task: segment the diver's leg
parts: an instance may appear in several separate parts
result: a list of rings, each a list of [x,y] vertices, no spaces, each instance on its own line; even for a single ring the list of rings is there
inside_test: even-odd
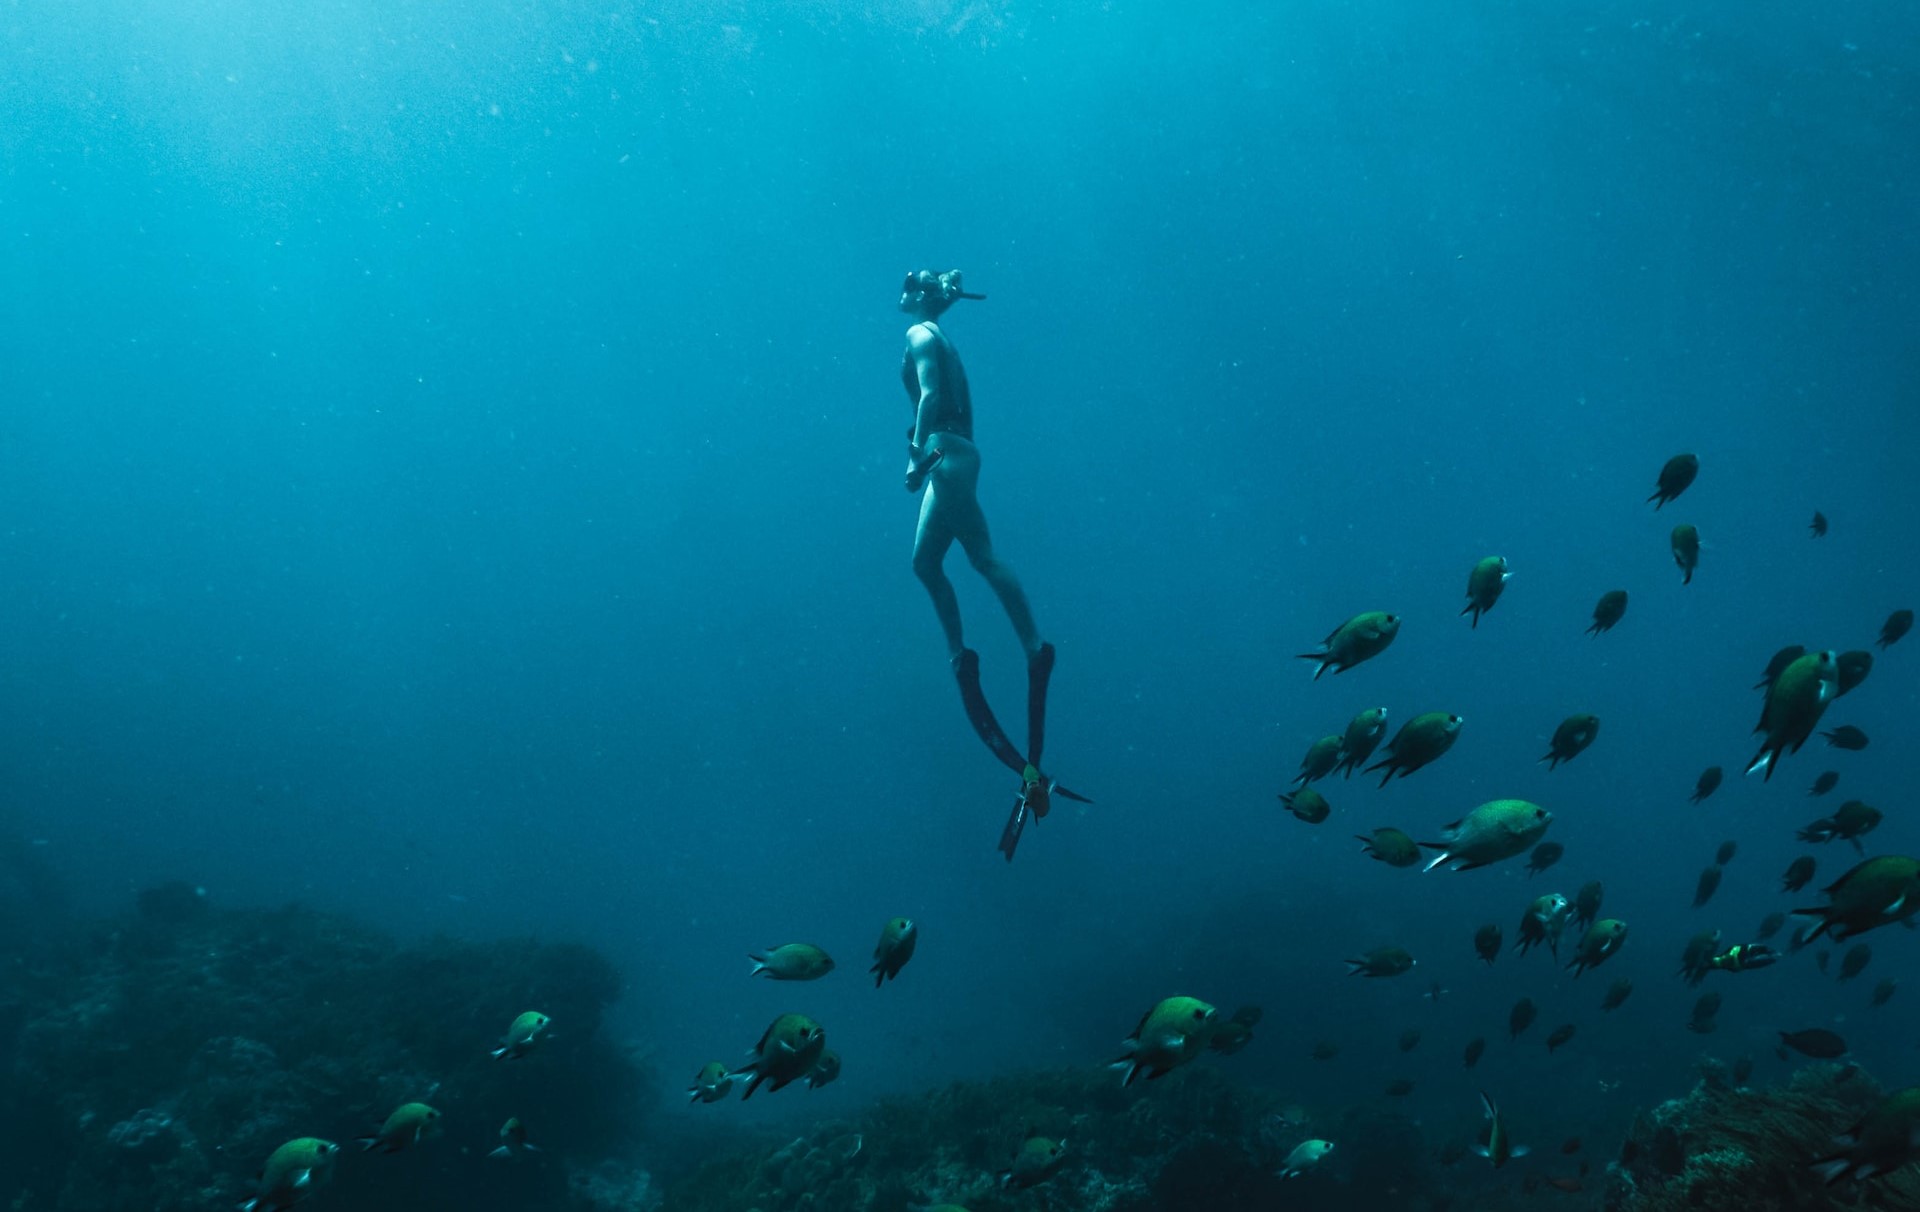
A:
[[[942,478],[942,469],[936,466],[932,482],[924,494],[914,553],[913,567],[932,598],[946,634],[951,661],[968,719],[976,732],[998,760],[1018,773],[1025,763],[1008,738],[986,700],[980,680],[978,654],[964,645],[956,593],[941,564],[955,537],[949,519],[954,486]]]
[[[944,631],[951,658],[957,660],[964,650],[962,626],[955,589],[943,569],[944,559],[954,540],[954,532],[945,522],[936,489],[929,487],[924,493],[916,534],[912,562],[914,571],[929,593]]]
[[[995,554],[984,515],[976,500],[970,499],[953,510],[952,532],[962,546],[974,568],[985,578],[1000,600],[1030,660],[1039,655],[1043,647],[1028,600],[1016,575],[1011,568]]]
[[[1013,570],[995,554],[983,512],[975,499],[969,498],[966,509],[956,511],[954,531],[975,569],[990,583],[1002,603],[1027,654],[1029,671],[1028,719],[1029,729],[1028,760],[1038,768],[1044,748],[1047,692],[1055,657],[1053,646],[1040,639],[1028,600]]]

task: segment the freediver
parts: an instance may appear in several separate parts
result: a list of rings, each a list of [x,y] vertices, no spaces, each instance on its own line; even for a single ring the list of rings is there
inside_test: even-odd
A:
[[[916,414],[910,430],[905,489],[922,495],[913,553],[913,569],[930,595],[944,631],[952,665],[970,723],[998,760],[1021,776],[1022,788],[998,847],[1010,861],[1027,819],[1046,815],[1052,793],[1085,801],[1040,773],[1045,727],[1046,695],[1055,657],[1054,647],[1041,639],[1024,591],[1012,569],[996,555],[976,492],[982,459],[973,441],[973,416],[967,378],[957,351],[940,327],[940,319],[957,299],[983,300],[985,296],[964,291],[962,272],[919,270],[905,276],[899,306],[913,318],[902,363],[903,384]],[[1028,746],[1024,755],[1012,744],[990,709],[980,683],[978,652],[965,646],[956,593],[943,568],[945,556],[956,539],[999,598],[1021,642],[1028,664]]]

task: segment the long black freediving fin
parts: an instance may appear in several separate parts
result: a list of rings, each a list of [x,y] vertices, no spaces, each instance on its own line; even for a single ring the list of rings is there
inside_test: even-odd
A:
[[[1007,862],[1011,862],[1018,844],[1030,815],[1025,797],[1016,797],[1009,819],[1004,827],[997,848],[1004,856]]]
[[[1015,749],[991,710],[981,687],[978,652],[964,647],[959,655],[953,658],[953,667],[968,719],[981,739],[999,761],[1017,774],[1022,773],[1027,765],[1026,759]]]
[[[1028,661],[1029,682],[1028,705],[1028,726],[1029,740],[1027,759],[1035,768],[1041,768],[1044,745],[1048,688],[1056,657],[1055,648],[1049,643],[1043,643],[1040,648]]]

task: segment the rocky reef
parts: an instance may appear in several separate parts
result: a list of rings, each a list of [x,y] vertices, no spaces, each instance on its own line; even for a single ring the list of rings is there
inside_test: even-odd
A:
[[[406,945],[348,919],[300,908],[266,911],[220,910],[189,886],[150,889],[122,918],[71,928],[65,946],[10,956],[0,1019],[0,1199],[17,1212],[176,1212],[233,1207],[248,1195],[263,1159],[288,1138],[313,1134],[347,1146],[332,1183],[311,1205],[369,1210],[494,1206],[567,1212],[646,1208],[658,1201],[638,1150],[655,1093],[645,1064],[600,1032],[603,1010],[621,994],[618,976],[602,957],[584,947],[516,940],[478,944],[444,939]],[[360,1153],[352,1139],[373,1132],[393,1107],[415,1098],[444,1111],[442,1136],[396,1154]],[[555,1038],[525,1060],[496,1062],[489,1052],[515,1014],[535,1006],[554,1017]],[[510,1115],[521,1117],[543,1151],[507,1160],[489,1159],[501,1124]]]
[[[921,1096],[886,1100],[854,1119],[824,1124],[773,1148],[743,1149],[714,1160],[664,1193],[667,1212],[901,1212],[928,1205],[955,1204],[974,1212],[1146,1212],[1162,1209],[1256,1212],[1284,1206],[1292,1212],[1429,1207],[1421,1181],[1426,1165],[1411,1124],[1398,1117],[1355,1111],[1333,1125],[1312,1122],[1299,1108],[1283,1110],[1276,1095],[1244,1085],[1215,1069],[1198,1066],[1124,1090],[1113,1073],[1098,1069],[1041,1072],[949,1086]],[[1067,1142],[1067,1160],[1054,1177],[1025,1191],[999,1182],[1024,1138],[1037,1134]],[[1319,1170],[1291,1181],[1276,1174],[1292,1147],[1318,1131],[1344,1142]]]
[[[1636,1117],[1618,1160],[1609,1167],[1603,1205],[1608,1212],[1822,1212],[1843,1209],[1920,1209],[1920,1168],[1912,1165],[1862,1183],[1844,1182],[1829,1188],[1808,1162],[1833,1151],[1833,1138],[1856,1124],[1885,1094],[1868,1075],[1854,1065],[1816,1064],[1799,1068],[1786,1083],[1766,1089],[1736,1088],[1718,1064],[1708,1062],[1701,1082],[1684,1098],[1672,1100]]]

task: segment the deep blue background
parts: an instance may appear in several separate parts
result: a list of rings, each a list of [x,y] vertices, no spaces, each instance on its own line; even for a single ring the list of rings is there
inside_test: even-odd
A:
[[[331,4],[117,2],[8,8],[0,31],[0,807],[102,909],[156,880],[187,877],[227,904],[300,900],[371,916],[398,932],[581,937],[610,951],[632,982],[626,1020],[672,1078],[747,1047],[778,1010],[814,1012],[847,1062],[839,1085],[717,1113],[843,1110],[885,1091],[1026,1065],[1106,1061],[1150,1001],[1177,992],[1268,1009],[1259,1043],[1227,1064],[1320,1103],[1368,1100],[1392,1076],[1417,1076],[1416,1115],[1470,1123],[1482,1083],[1536,1131],[1573,1130],[1682,1088],[1701,1049],[1766,1056],[1774,1029],[1838,1023],[1883,1081],[1914,1080],[1911,1036],[1863,1014],[1875,978],[1914,974],[1915,940],[1886,931],[1861,982],[1834,988],[1806,960],[1726,981],[1717,1037],[1682,1030],[1693,994],[1670,976],[1684,938],[1706,924],[1740,935],[1772,907],[1796,826],[1856,795],[1888,811],[1873,852],[1911,851],[1916,643],[1895,648],[1832,717],[1873,734],[1865,754],[1800,754],[1770,783],[1742,779],[1761,666],[1781,643],[1864,647],[1890,609],[1920,604],[1916,306],[1920,19],[1904,0],[1686,13],[1627,3],[1235,3]],[[901,491],[900,273],[953,264],[991,298],[950,317],[974,385],[988,515],[1059,652],[1049,758],[1099,806],[1049,817],[1006,867],[991,848],[1013,787],[966,730],[932,612],[907,566],[915,503]],[[1370,704],[1468,717],[1455,752],[1404,784],[1328,786],[1336,814],[1315,830],[1273,801],[1309,741]],[[1481,800],[1510,794],[1547,803],[1569,857],[1551,876],[1395,872],[1356,856],[1352,834],[1392,822],[1424,837]],[[1597,875],[1634,933],[1621,958],[1574,986],[1538,956],[1481,969],[1470,932]],[[1292,656],[1359,609],[1403,611],[1399,642],[1373,665],[1316,683]],[[957,553],[951,563],[992,697],[1019,732],[1020,658],[1002,614]],[[748,982],[746,950],[795,938],[827,945],[841,971],[813,987]],[[1462,1073],[1457,1049],[1526,992],[1543,1004],[1534,1040]],[[880,994],[861,975],[884,918],[921,920],[920,958]],[[1500,552],[1516,576],[1477,631],[1455,616],[1473,560]],[[1578,710],[1605,721],[1594,750],[1555,774],[1535,764],[1556,721]],[[1425,961],[1400,982],[1349,981],[1340,959],[1393,940]],[[1642,502],[1663,459],[1698,450],[1699,483],[1660,514]],[[1688,909],[1694,878],[1724,836],[1742,847],[1710,909]],[[1675,521],[1695,521],[1709,547],[1685,589],[1665,544]],[[1633,602],[1612,635],[1582,635],[1594,598],[1623,586]],[[1564,1020],[1583,1033],[1545,1069],[1538,1038]],[[1684,802],[1700,767],[1731,771],[1704,809]],[[1615,975],[1641,990],[1607,1020],[1594,1007]],[[1829,801],[1804,796],[1823,766],[1844,771]],[[1320,1037],[1346,1044],[1332,1066],[1305,1060]],[[1427,1031],[1412,1058],[1391,1051],[1406,1025]],[[1821,883],[1854,859],[1828,847]]]

